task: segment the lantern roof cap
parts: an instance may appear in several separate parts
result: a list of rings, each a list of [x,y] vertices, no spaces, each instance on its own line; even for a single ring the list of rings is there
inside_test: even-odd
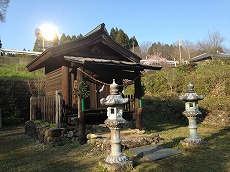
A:
[[[113,79],[113,82],[110,86],[110,96],[109,94],[106,98],[102,98],[100,101],[101,104],[103,105],[110,106],[114,106],[127,104],[129,100],[128,98],[124,98],[119,94],[118,89],[118,84],[116,84],[115,79]]]
[[[190,83],[187,85],[188,92],[186,93],[184,94],[186,95],[181,96],[180,99],[184,101],[195,101],[204,99],[204,95],[198,95],[194,90],[194,85]]]

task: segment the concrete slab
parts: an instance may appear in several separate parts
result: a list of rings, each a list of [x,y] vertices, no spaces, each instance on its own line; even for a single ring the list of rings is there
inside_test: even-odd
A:
[[[131,149],[129,149],[129,153],[130,152],[138,156],[153,160],[154,161],[155,161],[168,157],[181,153],[181,151],[180,150],[176,150],[171,148],[165,148],[161,146],[155,145],[146,145],[148,146],[143,146]]]
[[[149,159],[150,159],[154,161],[155,161],[165,158],[176,155],[181,153],[181,151],[169,148],[165,149],[167,148],[163,149],[157,151],[153,153],[151,153],[142,157]]]
[[[129,150],[130,152],[137,155],[138,156],[142,156],[146,155],[150,153],[153,153],[161,149],[163,149],[163,147],[156,145],[147,145],[145,146],[138,147],[130,149]]]

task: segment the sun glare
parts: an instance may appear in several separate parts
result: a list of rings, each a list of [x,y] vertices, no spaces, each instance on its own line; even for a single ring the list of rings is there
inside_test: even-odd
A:
[[[41,29],[41,32],[43,36],[45,39],[45,40],[50,41],[54,39],[57,33],[57,28],[51,24],[45,24],[43,25],[42,25],[40,29]]]

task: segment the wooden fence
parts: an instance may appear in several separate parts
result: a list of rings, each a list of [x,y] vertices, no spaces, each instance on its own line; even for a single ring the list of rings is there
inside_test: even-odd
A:
[[[124,111],[129,111],[127,112],[134,111],[134,95],[125,95],[124,97],[129,99],[129,103],[125,104],[124,109]]]
[[[36,97],[31,97],[30,100],[30,120],[40,120],[48,122],[53,124],[57,124],[57,126],[60,126],[60,120],[62,113],[62,101],[63,99],[61,94],[57,92],[55,96]]]
[[[48,122],[53,124],[57,124],[57,126],[60,126],[61,121],[62,113],[66,113],[63,111],[66,110],[62,108],[62,104],[63,100],[62,95],[57,92],[55,96],[31,97],[30,100],[30,120],[40,120]],[[135,111],[134,110],[134,96],[132,95],[125,95],[125,98],[129,98],[129,103],[124,105],[124,111],[129,112]]]

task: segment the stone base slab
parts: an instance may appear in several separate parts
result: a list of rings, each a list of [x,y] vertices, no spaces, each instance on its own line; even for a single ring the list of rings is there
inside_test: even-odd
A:
[[[104,167],[102,168],[106,168],[107,171],[112,172],[118,172],[125,171],[129,171],[133,169],[133,161],[130,159],[129,159],[126,161],[119,163],[109,163],[105,161],[105,158],[101,159],[99,162],[99,166]]]
[[[186,138],[187,139],[185,139],[179,142],[184,146],[191,147],[193,147],[202,146],[207,144],[207,141],[204,141],[200,139],[196,140],[192,140],[192,141]]]

